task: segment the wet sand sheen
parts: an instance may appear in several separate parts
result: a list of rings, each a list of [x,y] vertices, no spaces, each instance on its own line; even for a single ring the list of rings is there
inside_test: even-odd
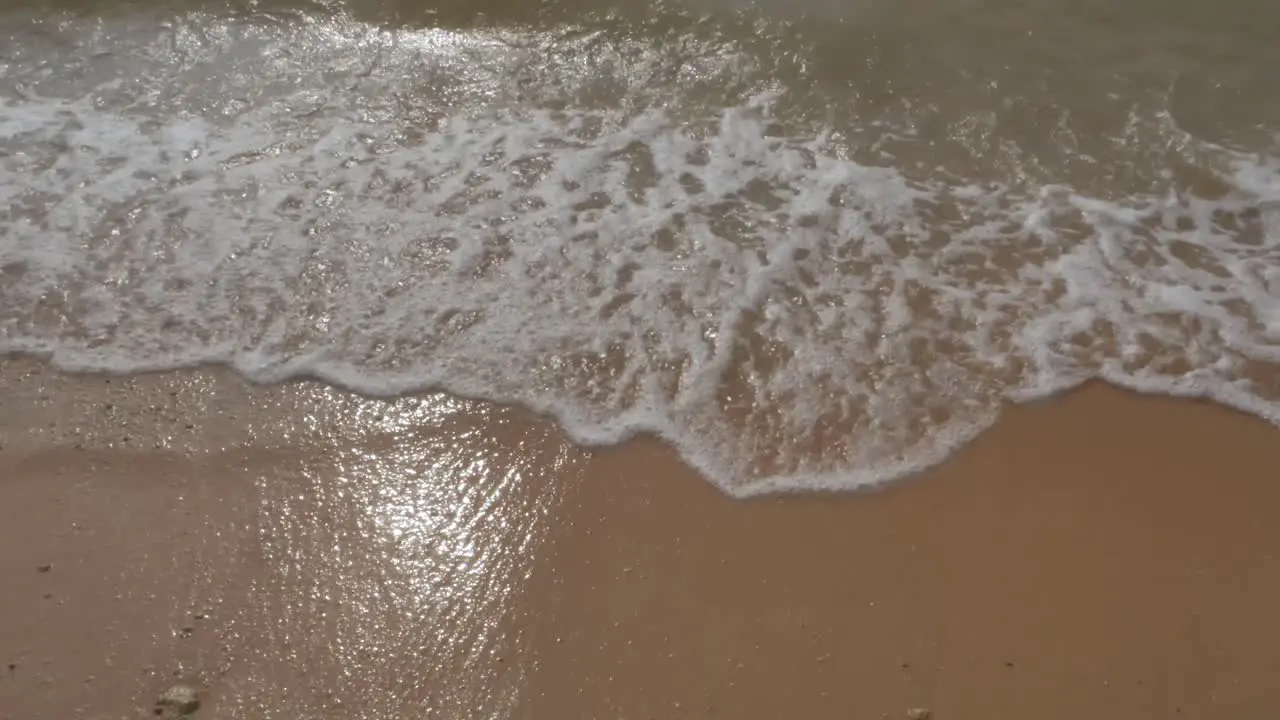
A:
[[[513,410],[441,398],[383,404],[307,383],[256,389],[216,370],[114,379],[63,376],[29,363],[8,361],[2,375],[9,400],[0,419],[0,571],[0,648],[0,718],[149,715],[154,697],[177,677],[208,687],[199,717],[712,718],[905,717],[909,708],[929,708],[935,718],[1262,718],[1274,709],[1269,687],[1280,667],[1280,577],[1275,428],[1207,404],[1128,395],[1098,384],[1038,406],[1010,408],[997,426],[935,471],[873,493],[729,500],[688,470],[662,444],[644,439],[597,451],[572,446],[550,425]]]

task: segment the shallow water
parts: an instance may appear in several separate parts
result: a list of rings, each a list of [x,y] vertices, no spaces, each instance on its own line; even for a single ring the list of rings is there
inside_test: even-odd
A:
[[[582,443],[609,443],[645,431],[664,436],[717,485],[733,494],[879,483],[935,462],[991,423],[1003,403],[1041,397],[1097,377],[1138,390],[1208,397],[1280,421],[1280,55],[1272,37],[1280,12],[1261,3],[882,1],[487,2],[460,3],[73,3],[9,6],[0,20],[0,351],[46,355],[64,369],[124,372],[222,362],[261,382],[308,374],[376,396],[434,388],[550,412]]]

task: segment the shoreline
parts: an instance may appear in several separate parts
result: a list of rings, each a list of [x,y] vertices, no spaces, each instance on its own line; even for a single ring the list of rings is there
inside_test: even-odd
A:
[[[1006,410],[995,425],[935,468],[876,488],[730,498],[693,471],[660,439],[638,438],[608,449],[575,447],[550,421],[522,411],[438,395],[374,401],[313,383],[255,387],[220,369],[118,377],[70,376],[30,360],[0,362],[0,385],[10,398],[0,419],[0,542],[1,602],[0,717],[145,717],[169,683],[194,682],[204,690],[197,718],[314,717],[733,717],[903,717],[916,707],[944,720],[997,717],[1080,718],[1254,717],[1274,709],[1270,680],[1280,668],[1280,539],[1271,517],[1280,495],[1268,469],[1280,463],[1274,426],[1208,401],[1145,396],[1097,384]]]
[[[157,387],[169,387],[171,378],[189,376],[208,378],[216,385],[233,387],[237,402],[245,402],[256,396],[270,395],[276,388],[321,388],[321,396],[344,396],[357,403],[370,403],[392,407],[400,400],[438,401],[442,398],[519,417],[522,422],[542,426],[549,425],[575,447],[587,453],[604,452],[633,443],[660,443],[680,455],[680,462],[705,482],[727,497],[737,500],[808,494],[839,496],[881,491],[900,484],[914,482],[920,475],[929,475],[1004,421],[1006,414],[1038,409],[1060,403],[1079,393],[1095,393],[1099,388],[1135,399],[1201,405],[1242,416],[1280,430],[1280,416],[1273,418],[1260,408],[1248,408],[1249,403],[1231,402],[1201,390],[1182,388],[1140,389],[1104,376],[1090,378],[1041,395],[1004,400],[990,421],[973,421],[973,431],[939,449],[939,456],[905,463],[912,468],[891,474],[882,479],[844,486],[820,479],[851,475],[855,470],[825,473],[809,477],[821,480],[801,486],[779,487],[780,481],[772,477],[741,486],[739,493],[716,482],[666,434],[648,428],[620,433],[616,439],[584,440],[563,423],[560,412],[533,408],[518,402],[497,401],[481,395],[470,395],[430,386],[403,393],[369,394],[316,374],[288,374],[279,380],[255,380],[234,366],[219,362],[124,373],[66,370],[44,357],[27,353],[0,354],[0,376],[8,373],[38,377],[49,375],[111,385],[113,380],[130,386],[140,381],[147,392],[154,394]]]

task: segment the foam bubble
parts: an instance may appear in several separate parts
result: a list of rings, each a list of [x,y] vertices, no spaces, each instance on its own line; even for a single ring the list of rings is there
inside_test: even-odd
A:
[[[1095,377],[1144,391],[1208,397],[1280,422],[1280,230],[1280,193],[1273,161],[1198,145],[1216,190],[1210,198],[1174,175],[1120,197],[1091,196],[1065,185],[1038,186],[860,164],[846,141],[829,127],[781,122],[772,92],[717,108],[691,102],[628,110],[606,103],[540,103],[519,98],[450,107],[434,89],[394,96],[358,91],[330,78],[304,83],[288,62],[236,75],[247,41],[289,43],[252,26],[208,59],[168,71],[158,63],[139,87],[112,76],[69,87],[36,83],[0,101],[0,279],[0,352],[38,353],[64,369],[126,373],[223,362],[260,383],[310,375],[372,396],[435,389],[526,406],[555,416],[577,441],[596,444],[656,432],[729,494],[844,488],[886,481],[934,463],[992,423],[1002,403],[1045,396]],[[183,82],[217,70],[220,91],[189,89]],[[235,87],[257,89],[259,99],[232,101]],[[176,111],[154,97],[186,92]],[[494,88],[453,65],[466,82]]]

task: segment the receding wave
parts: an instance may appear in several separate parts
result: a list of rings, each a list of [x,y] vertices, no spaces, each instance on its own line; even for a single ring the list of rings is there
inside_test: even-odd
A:
[[[919,118],[885,112],[865,122],[805,98],[805,83],[779,83],[780,69],[751,46],[681,28],[657,49],[591,32],[568,33],[581,54],[561,56],[558,76],[520,75],[521,52],[547,51],[536,31],[387,30],[353,21],[220,21],[193,15],[182,22],[69,23],[51,35],[25,37],[0,68],[10,87],[0,101],[0,351],[38,354],[71,371],[132,372],[221,362],[263,383],[310,375],[374,396],[437,388],[552,413],[579,442],[612,443],[639,433],[657,433],[729,494],[849,487],[885,481],[933,463],[992,423],[1003,403],[1045,396],[1095,377],[1143,391],[1208,397],[1277,422],[1280,418],[1280,185],[1273,158],[1193,138],[1163,105],[1136,100],[1117,121],[1135,137],[1174,149],[1156,161],[1137,149],[1127,171],[1085,151],[1092,139],[1063,123],[1052,153],[1071,153],[1057,182],[1031,142],[980,145],[982,113],[958,116],[951,150],[927,142]],[[683,37],[688,55],[680,63],[664,60]],[[1094,185],[1077,184],[1092,162]]]

